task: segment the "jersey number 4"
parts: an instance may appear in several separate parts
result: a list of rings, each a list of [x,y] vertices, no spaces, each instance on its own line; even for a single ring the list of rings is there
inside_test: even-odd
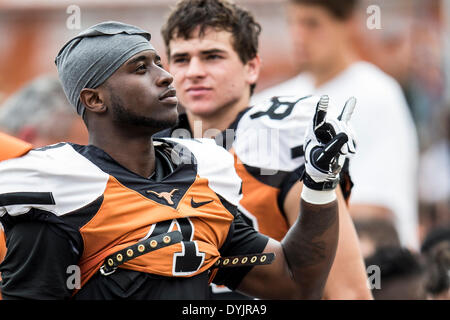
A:
[[[173,231],[174,226],[177,225],[178,229],[183,234],[183,240],[181,243],[182,247],[182,251],[174,254],[173,261],[173,267],[172,272],[174,276],[185,276],[190,275],[199,270],[203,263],[205,258],[205,252],[199,252],[196,241],[192,241],[195,229],[193,224],[189,218],[179,218],[173,220],[163,221],[153,225],[153,229],[150,234],[150,236],[154,236]]]

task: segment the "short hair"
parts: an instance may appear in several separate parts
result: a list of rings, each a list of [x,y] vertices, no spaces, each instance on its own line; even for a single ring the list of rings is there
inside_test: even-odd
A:
[[[366,236],[374,242],[376,248],[381,247],[400,247],[401,245],[400,239],[397,231],[395,227],[394,223],[386,219],[378,218],[367,218],[361,219],[354,219],[355,228],[359,237],[363,237]]]
[[[393,300],[401,299],[405,300],[416,299],[426,299],[426,293],[425,285],[426,277],[426,272],[423,257],[405,248],[397,247],[381,247],[371,256],[365,259],[366,266],[378,266],[380,271],[380,287],[371,288],[375,300]]]
[[[227,0],[181,0],[176,5],[169,15],[169,16],[161,31],[162,36],[166,46],[167,53],[170,60],[170,49],[169,44],[172,39],[180,37],[186,39],[190,39],[195,29],[199,28],[199,35],[203,36],[209,27],[218,31],[229,31],[232,35],[232,45],[241,60],[244,64],[256,57],[258,50],[259,36],[261,32],[261,27],[250,12]],[[252,93],[255,85],[251,85],[251,91]]]
[[[229,31],[233,36],[233,46],[244,64],[255,57],[258,51],[258,40],[261,30],[260,24],[256,22],[251,13],[231,2],[224,0],[183,0],[178,2],[176,6],[169,16],[161,32],[168,51],[169,49],[169,41],[176,37],[181,37],[185,39],[189,39],[196,28],[199,27],[199,34],[203,35],[207,28]]]
[[[421,248],[421,252],[423,253],[427,253],[431,251],[435,246],[443,242],[450,242],[450,225],[446,225],[448,226],[440,226],[435,228],[428,232],[428,233],[422,243]]]
[[[429,232],[424,241],[420,249],[427,259],[427,275],[426,290],[432,295],[437,295],[450,289],[450,226],[445,226],[441,227],[438,227]]]
[[[376,265],[380,267],[381,271],[381,275],[384,280],[398,278],[420,275],[424,274],[424,266],[420,256],[406,248],[400,247],[391,247],[387,246],[378,248],[374,254],[365,259],[366,265]]]
[[[324,8],[336,18],[340,20],[345,20],[352,16],[357,8],[358,4],[358,0],[289,0],[289,2],[293,4],[312,5],[319,6]]]

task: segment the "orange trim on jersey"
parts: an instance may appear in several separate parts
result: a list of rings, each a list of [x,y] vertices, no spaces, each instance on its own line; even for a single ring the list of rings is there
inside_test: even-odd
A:
[[[240,202],[240,204],[256,218],[258,223],[258,231],[274,239],[279,241],[284,237],[288,230],[288,225],[286,220],[278,205],[278,197],[280,190],[274,187],[264,184],[251,175],[246,169],[235,153],[233,149],[229,150],[233,154],[235,161],[235,170],[242,180],[242,190],[243,196]]]
[[[115,178],[110,176],[104,194],[104,200],[97,214],[84,226],[80,230],[84,243],[84,251],[79,263],[82,276],[81,283],[82,287],[98,270],[107,256],[124,248],[136,243],[148,234],[152,225],[162,221],[186,217],[190,219],[194,228],[193,240],[197,243],[198,251],[205,255],[203,263],[195,273],[181,276],[191,276],[205,271],[213,265],[220,255],[218,250],[226,239],[230,225],[233,220],[233,215],[227,211],[216,194],[209,188],[207,179],[197,177],[176,208],[161,204],[145,197],[137,192],[124,186]],[[174,254],[182,252],[182,244],[178,243],[146,254],[136,258],[122,265],[123,268],[166,276],[174,276],[173,271]],[[196,202],[214,200],[198,208],[192,208],[191,203],[192,196]],[[178,229],[175,224],[173,231]]]
[[[2,262],[6,254],[6,246],[5,235],[3,231],[1,229],[0,231],[0,263]],[[0,300],[2,300],[1,291],[0,292]],[[2,280],[1,276],[1,272],[0,275],[0,281]]]
[[[2,262],[6,254],[6,244],[5,235],[3,231],[4,230],[0,230],[0,263]],[[1,277],[0,279],[1,281]]]
[[[6,160],[24,155],[25,154],[32,149],[32,145],[16,138],[0,132],[0,161]]]

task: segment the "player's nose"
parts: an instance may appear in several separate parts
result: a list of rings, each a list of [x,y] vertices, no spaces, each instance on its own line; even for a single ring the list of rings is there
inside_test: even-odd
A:
[[[189,78],[199,78],[204,77],[206,73],[203,64],[199,58],[195,57],[192,57],[194,58],[190,59],[188,67],[186,73],[186,77]]]
[[[163,69],[161,69],[161,72],[156,82],[157,86],[164,87],[166,87],[173,83],[174,78],[173,77],[170,73]]]

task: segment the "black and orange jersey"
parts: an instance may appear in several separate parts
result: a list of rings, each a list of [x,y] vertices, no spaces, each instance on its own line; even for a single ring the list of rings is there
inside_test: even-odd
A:
[[[173,139],[155,139],[155,150],[157,157],[155,174],[148,178],[141,177],[123,167],[102,150],[94,146],[85,146],[63,143],[31,151],[23,157],[0,164],[0,220],[5,230],[8,242],[8,251],[4,263],[0,268],[4,275],[2,287],[4,293],[16,296],[14,286],[17,280],[17,251],[25,250],[13,241],[27,241],[25,232],[20,230],[29,224],[30,228],[42,229],[35,223],[43,223],[66,240],[65,244],[77,258],[76,263],[81,272],[81,288],[75,296],[94,297],[85,288],[100,290],[106,280],[99,277],[99,269],[106,257],[141,240],[166,232],[178,230],[184,235],[182,242],[140,256],[121,265],[120,270],[129,270],[133,274],[151,275],[151,279],[186,278],[203,279],[199,282],[206,287],[208,278],[204,276],[220,256],[262,252],[268,239],[240,222],[237,205],[241,197],[241,181],[234,171],[233,160],[229,153],[208,139],[185,140]],[[233,286],[239,284],[239,278],[247,273],[249,268],[242,268],[242,272],[234,271],[228,282],[226,272],[217,275],[218,281]],[[187,298],[194,297],[186,294],[193,289],[180,290],[183,283],[191,283],[194,279],[178,284],[178,293]],[[146,298],[168,297],[158,288],[160,294]],[[90,280],[96,282],[95,286],[89,285]]]

